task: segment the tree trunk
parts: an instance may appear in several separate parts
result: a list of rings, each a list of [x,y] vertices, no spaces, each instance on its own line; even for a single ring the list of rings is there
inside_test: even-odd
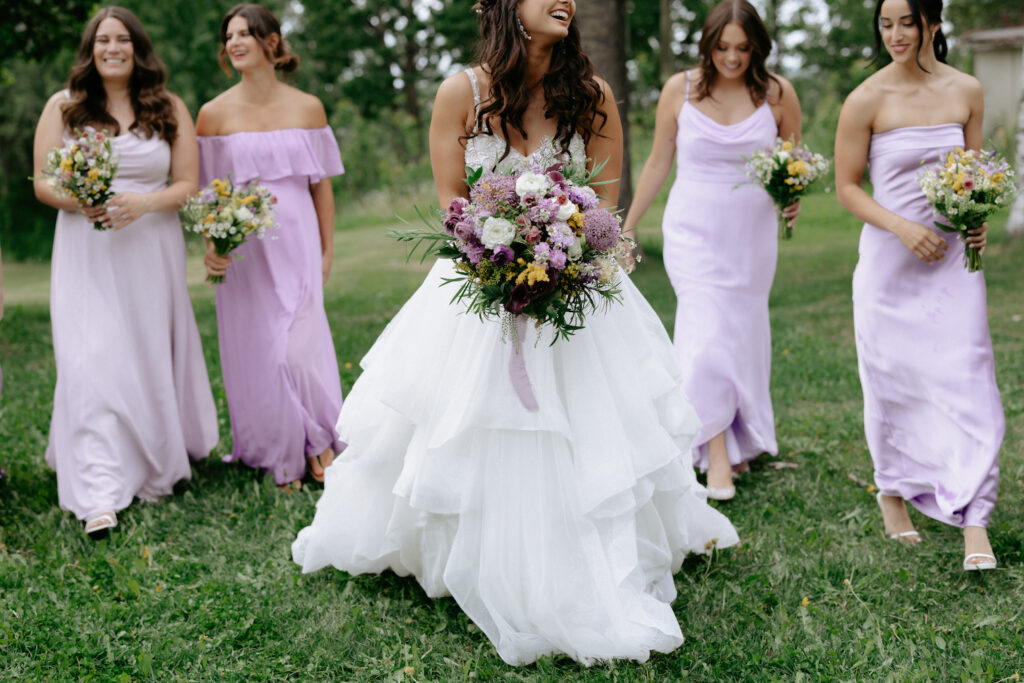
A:
[[[779,24],[779,0],[769,0],[767,9],[769,14],[768,19],[768,25],[772,41],[775,49],[772,61],[774,70],[777,72],[781,70],[782,49],[781,32]]]
[[[660,0],[660,21],[659,54],[661,82],[664,83],[675,73],[674,55],[672,51],[672,45],[673,27],[671,13],[671,0]]]
[[[1017,186],[1020,193],[1013,204],[1006,228],[1006,232],[1010,235],[1016,237],[1024,237],[1024,50],[1022,50],[1021,65],[1020,101],[1017,124],[1016,141],[1015,169],[1017,173]]]
[[[619,208],[627,211],[632,199],[629,123],[629,84],[626,65],[626,10],[627,0],[588,0],[577,4],[576,20],[580,28],[584,50],[594,63],[599,74],[608,82],[616,97],[623,128],[623,154],[618,203]]]

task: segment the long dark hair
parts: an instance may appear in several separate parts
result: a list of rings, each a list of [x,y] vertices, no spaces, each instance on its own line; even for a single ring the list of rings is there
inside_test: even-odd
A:
[[[165,86],[167,78],[166,69],[155,53],[151,42],[138,18],[130,10],[117,6],[109,6],[99,10],[87,24],[68,81],[70,100],[62,107],[62,116],[65,127],[72,130],[89,125],[108,128],[116,135],[121,133],[119,122],[107,112],[107,98],[102,79],[96,67],[93,53],[96,36],[100,23],[107,18],[115,18],[127,28],[133,47],[133,69],[129,83],[129,92],[135,119],[130,127],[130,131],[140,131],[148,137],[157,136],[172,144],[176,136],[177,126],[174,103]]]
[[[774,81],[781,86],[777,78],[767,70],[766,61],[772,49],[772,43],[768,32],[756,9],[746,0],[723,0],[711,10],[703,27],[699,45],[699,53],[701,76],[697,89],[697,99],[701,100],[711,97],[711,89],[718,72],[712,58],[712,53],[720,39],[725,28],[729,23],[737,23],[745,33],[751,46],[751,57],[749,66],[745,73],[745,82],[754,102],[759,105],[766,100],[770,82]]]
[[[948,47],[946,39],[941,27],[942,0],[907,0],[911,13],[912,20],[918,31],[919,37],[915,55],[915,60],[918,67],[927,72],[920,61],[920,54],[924,44],[924,19],[931,26],[939,26],[933,41],[934,54],[939,63],[946,63],[946,58],[948,54]],[[874,13],[873,24],[875,43],[875,53],[873,61],[877,62],[881,57],[883,49],[880,25],[880,12],[885,0],[878,0]]]
[[[529,93],[526,82],[527,62],[526,39],[522,36],[517,19],[518,0],[479,0],[475,6],[480,23],[480,41],[475,59],[488,73],[491,81],[490,94],[477,114],[477,130],[493,135],[491,120],[496,119],[506,144],[502,160],[511,152],[508,130],[513,127],[526,139],[523,117],[529,103]],[[567,155],[572,138],[578,131],[586,145],[598,132],[597,118],[602,118],[601,127],[608,117],[600,108],[603,103],[603,93],[596,79],[594,66],[582,49],[579,31],[574,21],[569,27],[568,36],[553,49],[549,70],[542,80],[545,99],[545,117],[557,119],[556,141]]]
[[[221,45],[218,58],[221,68],[229,76],[233,75],[227,59],[226,45],[228,24],[236,16],[241,16],[247,21],[250,34],[257,40],[267,58],[273,65],[275,70],[279,70],[286,74],[291,74],[299,68],[299,58],[290,49],[283,37],[279,21],[271,11],[262,5],[247,3],[242,3],[234,6],[226,13],[221,22],[219,34]],[[270,46],[269,37],[276,33],[279,39],[275,47]]]

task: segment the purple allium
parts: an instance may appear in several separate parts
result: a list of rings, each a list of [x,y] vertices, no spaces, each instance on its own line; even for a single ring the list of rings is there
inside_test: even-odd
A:
[[[470,191],[470,200],[480,209],[492,214],[496,213],[501,206],[514,207],[519,206],[519,197],[516,191],[516,181],[515,177],[496,173],[492,173],[484,176],[474,184]]]
[[[558,249],[550,251],[549,262],[551,268],[559,271],[564,270],[566,263],[566,253]]]
[[[569,198],[579,207],[581,211],[585,211],[596,208],[599,203],[596,193],[592,188],[585,186],[574,186],[569,189]]]
[[[606,251],[615,246],[621,233],[621,228],[618,217],[604,209],[592,209],[584,212],[583,233],[586,239],[588,246],[595,250]]]
[[[512,261],[514,257],[514,252],[509,247],[502,245],[498,245],[494,249],[490,258],[492,263],[497,266],[502,266]]]
[[[556,222],[548,227],[548,240],[552,245],[566,249],[572,246],[575,241],[575,236],[572,230],[566,222]]]

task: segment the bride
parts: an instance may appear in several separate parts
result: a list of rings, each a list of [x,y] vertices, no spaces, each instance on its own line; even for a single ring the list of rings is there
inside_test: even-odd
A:
[[[687,454],[700,424],[683,391],[671,343],[658,317],[628,278],[621,275],[622,301],[590,315],[584,329],[552,345],[550,329],[534,344],[533,332],[520,350],[536,402],[520,400],[509,374],[510,347],[498,322],[481,320],[450,304],[452,263],[441,259],[363,359],[363,372],[339,416],[338,431],[348,447],[326,471],[325,489],[312,524],[300,532],[291,551],[305,573],[330,565],[353,574],[391,571],[414,575],[430,597],[452,596],[510,664],[525,664],[547,654],[564,653],[586,664],[615,657],[646,661],[651,651],[669,652],[684,640],[670,603],[677,596],[673,577],[688,552],[707,552],[739,541],[730,521],[706,504],[706,491],[697,483]],[[479,66],[448,78],[439,88],[431,121],[430,152],[440,206],[467,195],[465,167],[514,171],[564,161],[608,160],[598,179],[607,207],[615,204],[623,136],[612,92],[582,52],[571,0],[481,0],[476,7],[481,26]]]

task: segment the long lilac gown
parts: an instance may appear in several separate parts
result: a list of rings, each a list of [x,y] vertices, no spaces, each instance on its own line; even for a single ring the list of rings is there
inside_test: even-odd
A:
[[[710,506],[690,464],[689,446],[699,422],[682,389],[672,347],[660,320],[628,277],[621,277],[622,301],[594,313],[571,339],[553,344],[550,328],[522,345],[522,358],[539,410],[525,408],[509,377],[510,347],[497,320],[481,320],[450,301],[453,289],[442,281],[455,275],[451,260],[440,260],[362,360],[363,369],[337,421],[350,447],[326,471],[324,492],[311,525],[300,532],[292,547],[293,559],[307,572],[331,565],[353,574],[392,571],[414,575],[430,597],[451,595],[510,664],[526,664],[545,654],[565,653],[585,663],[614,658],[648,659],[651,650],[667,652],[682,644],[682,632],[670,602],[677,596],[673,576],[687,554],[732,545],[739,539],[729,520]],[[491,134],[469,139],[465,153],[466,166],[506,172],[549,168],[560,156],[560,147],[545,137],[528,157],[514,151],[499,162],[505,143]],[[570,146],[571,159],[583,163],[586,151],[578,134]]]
[[[997,386],[987,318],[985,280],[982,272],[968,273],[963,264],[964,245],[953,236],[933,228],[946,242],[950,250],[938,264],[923,263],[891,233],[866,223],[861,236],[858,262],[853,280],[854,323],[864,404],[865,431],[875,470],[875,482],[882,493],[905,498],[926,515],[956,526],[986,526],[995,502],[998,477],[997,457],[1004,433],[1004,416]],[[883,207],[907,219],[932,227],[936,219],[916,180],[922,160],[936,160],[940,152],[964,144],[963,129],[958,123],[933,126],[905,127],[871,136],[869,162],[875,200]]]
[[[763,189],[749,184],[743,170],[743,157],[771,146],[777,135],[777,125],[767,102],[745,120],[733,125],[718,124],[689,102],[689,81],[686,101],[679,112],[676,144],[677,172],[663,217],[664,264],[678,299],[674,340],[687,391],[703,425],[693,443],[694,464],[704,471],[708,467],[707,441],[724,431],[730,463],[738,465],[764,453],[777,454],[772,404],[770,394],[771,342],[768,300],[777,261],[777,224],[773,202]]]
[[[56,471],[60,506],[82,519],[128,507],[134,496],[150,501],[170,493],[175,482],[190,478],[189,457],[204,458],[218,442],[217,417],[185,277],[185,244],[177,212],[149,212],[120,230],[97,231],[81,213],[58,212],[53,252],[50,307],[57,377],[46,462]],[[115,192],[152,192],[166,189],[172,150],[164,140],[126,133],[112,140],[121,162],[112,186]]]
[[[221,363],[234,441],[232,453],[224,459],[272,472],[278,485],[303,477],[307,459],[330,447],[337,453],[344,447],[333,427],[343,401],[334,346],[324,307],[319,224],[310,192],[310,184],[344,172],[337,143],[329,126],[319,129],[293,128],[199,138],[201,184],[230,175],[238,184],[257,178],[275,195],[279,229],[270,231],[264,239],[250,239],[236,250],[224,283],[217,285],[216,300]]]

